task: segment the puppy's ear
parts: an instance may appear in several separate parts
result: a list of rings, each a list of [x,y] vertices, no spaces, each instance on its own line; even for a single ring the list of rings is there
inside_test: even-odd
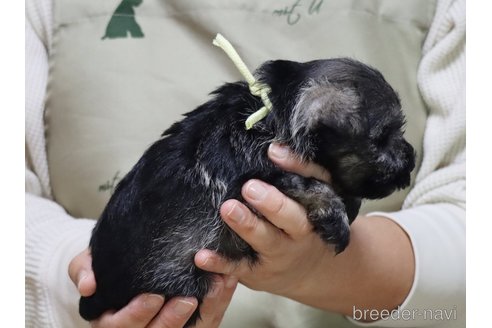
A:
[[[274,93],[284,90],[291,89],[300,85],[305,78],[307,73],[307,69],[310,67],[308,63],[303,63],[285,60],[272,60],[264,63],[256,70],[255,75],[260,81],[269,85]]]
[[[333,84],[328,81],[318,81],[310,80],[300,91],[293,112],[291,123],[292,135],[298,135],[300,131],[310,132],[322,125],[347,134],[351,135],[360,133],[364,129],[359,109],[360,105],[360,100],[358,94],[353,87]]]

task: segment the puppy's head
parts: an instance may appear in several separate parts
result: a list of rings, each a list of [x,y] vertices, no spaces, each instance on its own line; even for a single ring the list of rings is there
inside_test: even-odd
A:
[[[378,198],[387,196],[395,190],[408,186],[410,182],[410,173],[415,165],[415,154],[413,148],[403,137],[403,128],[405,121],[398,96],[379,71],[352,59],[343,58],[300,63],[285,61],[268,62],[262,68],[262,80],[270,85],[272,89],[271,97],[275,107],[274,120],[279,124],[277,128],[298,154],[306,158],[311,159],[324,166],[331,172],[334,184],[345,193],[353,196],[367,198]]]

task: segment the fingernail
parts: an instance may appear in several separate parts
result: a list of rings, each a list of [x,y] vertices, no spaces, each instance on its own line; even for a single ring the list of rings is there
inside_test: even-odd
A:
[[[245,215],[244,211],[243,210],[239,205],[235,204],[234,204],[232,208],[230,210],[227,215],[230,219],[237,223],[239,223],[244,219]]]
[[[213,266],[213,256],[209,253],[204,251],[200,251],[196,256],[195,260],[197,264],[200,268],[209,268],[212,264]]]
[[[252,181],[247,187],[246,193],[251,199],[256,200],[261,200],[266,196],[267,190],[263,184],[263,183],[256,181]]]
[[[150,295],[146,295],[143,301],[143,304],[144,308],[149,309],[155,309],[159,308],[163,305],[164,301],[164,299],[161,295],[153,294],[148,294]]]
[[[180,300],[176,302],[173,308],[174,313],[179,316],[184,316],[188,314],[193,309],[194,305],[192,302],[187,301],[183,300]]]
[[[86,270],[83,270],[79,273],[78,278],[77,286],[80,290],[81,282],[88,276],[88,272]]]
[[[279,144],[271,143],[269,147],[269,154],[273,157],[279,159],[283,159],[287,158],[290,152],[289,148],[286,146],[284,146]]]

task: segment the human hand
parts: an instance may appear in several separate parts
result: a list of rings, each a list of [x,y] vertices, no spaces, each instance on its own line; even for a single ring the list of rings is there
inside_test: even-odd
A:
[[[151,294],[142,294],[135,297],[128,305],[116,312],[112,311],[105,312],[100,318],[91,322],[91,326],[95,328],[109,327],[156,328],[182,328],[198,305],[195,297],[175,297],[166,302],[161,295]],[[233,277],[216,275],[213,288],[205,298],[200,308],[201,320],[197,322],[196,328],[209,328],[218,327],[237,285],[237,279]],[[69,276],[77,287],[81,296],[91,296],[96,290],[96,281],[91,265],[92,259],[88,248],[74,258],[69,264]]]
[[[202,250],[195,255],[195,262],[201,269],[213,272],[235,276],[247,287],[293,298],[302,290],[305,281],[316,279],[320,274],[321,267],[326,269],[326,265],[319,265],[334,257],[334,250],[326,245],[313,230],[307,218],[305,209],[298,203],[287,197],[274,187],[258,180],[250,180],[242,187],[242,195],[247,202],[265,216],[266,220],[259,219],[247,207],[237,200],[227,200],[222,206],[220,211],[223,219],[233,230],[259,253],[259,264],[252,267],[245,261],[239,263],[232,263],[210,250]],[[330,174],[321,167],[313,163],[302,163],[291,154],[287,148],[272,144],[269,149],[269,157],[279,166],[288,171],[307,177],[312,177],[327,183],[331,181]]]
[[[302,207],[281,193],[275,188],[259,181],[249,181],[243,186],[242,193],[244,199],[262,214],[267,220],[258,219],[246,206],[235,200],[229,200],[222,205],[221,214],[224,221],[259,253],[260,262],[252,267],[246,262],[232,263],[209,250],[202,250],[195,255],[195,263],[204,270],[235,276],[247,286],[253,289],[266,291],[293,299],[301,303],[345,315],[351,315],[354,307],[361,309],[392,309],[401,304],[410,291],[415,270],[413,253],[410,240],[401,227],[392,220],[381,216],[364,217],[354,222],[351,227],[351,241],[344,252],[335,257],[334,250],[330,250],[312,230]],[[331,175],[321,167],[312,163],[302,163],[293,156],[287,148],[271,145],[269,151],[270,159],[285,170],[330,183]]]

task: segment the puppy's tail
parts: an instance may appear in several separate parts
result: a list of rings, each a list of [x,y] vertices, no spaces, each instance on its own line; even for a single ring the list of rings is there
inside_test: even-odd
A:
[[[79,313],[81,317],[88,321],[94,320],[101,316],[104,312],[108,310],[106,303],[102,301],[97,293],[88,297],[81,297],[79,304]]]

